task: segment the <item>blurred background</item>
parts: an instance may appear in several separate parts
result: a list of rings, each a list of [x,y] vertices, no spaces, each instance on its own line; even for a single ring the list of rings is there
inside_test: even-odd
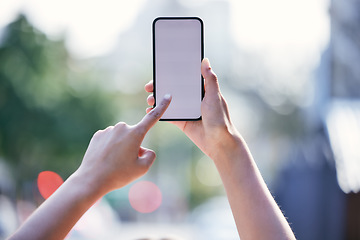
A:
[[[218,76],[223,94],[228,102],[233,121],[246,140],[268,186],[287,218],[298,239],[360,239],[360,52],[360,1],[348,0],[196,0],[102,0],[61,0],[1,0],[0,5],[0,239],[5,239],[43,202],[50,192],[77,169],[91,137],[98,130],[121,121],[136,124],[145,114],[147,93],[142,88],[152,77],[152,43],[151,28],[153,19],[159,16],[200,16],[205,23],[205,52]],[[67,239],[232,239],[239,239],[221,181],[211,160],[207,157],[172,124],[161,122],[150,131],[142,144],[157,151],[157,160],[149,173],[134,183],[107,195],[89,210],[70,233]],[[128,197],[145,185],[152,186],[144,198],[153,200],[156,204],[150,209],[142,209]]]

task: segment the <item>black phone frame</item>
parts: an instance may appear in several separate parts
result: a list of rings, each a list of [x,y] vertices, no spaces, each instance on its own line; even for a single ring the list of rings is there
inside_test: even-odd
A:
[[[157,106],[156,105],[156,77],[155,68],[156,70],[155,61],[156,56],[155,51],[155,25],[157,21],[162,20],[197,20],[200,22],[201,28],[201,58],[200,60],[202,61],[204,57],[204,25],[202,19],[199,17],[158,17],[153,20],[152,27],[153,57],[153,94],[155,102],[153,107]],[[174,118],[168,119],[160,118],[159,122],[160,121],[198,121],[202,119],[202,115],[198,118],[184,119],[186,118]],[[204,79],[201,73],[201,87],[202,85],[201,94],[201,101],[203,100],[205,92],[204,85]]]

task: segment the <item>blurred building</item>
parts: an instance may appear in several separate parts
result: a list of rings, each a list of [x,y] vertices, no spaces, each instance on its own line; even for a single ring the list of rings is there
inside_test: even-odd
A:
[[[316,90],[316,101],[310,114],[316,126],[309,136],[295,147],[290,157],[290,163],[284,170],[279,180],[279,184],[277,193],[278,201],[289,220],[298,239],[360,239],[360,117],[360,70],[359,66],[360,60],[360,2],[352,0],[332,0],[330,9],[331,27],[331,37],[328,49],[323,54],[320,66],[317,71]]]
[[[326,124],[335,158],[338,182],[342,190],[347,193],[346,200],[346,222],[345,233],[346,239],[360,239],[360,137],[360,70],[359,66],[360,60],[360,2],[351,0],[333,0],[331,10],[331,21],[332,29],[330,50],[332,55],[330,60],[331,68],[330,78],[331,86],[331,97],[329,101],[329,111],[326,118]]]

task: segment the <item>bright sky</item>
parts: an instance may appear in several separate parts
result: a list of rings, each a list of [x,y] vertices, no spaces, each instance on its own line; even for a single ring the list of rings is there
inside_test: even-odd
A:
[[[70,50],[80,56],[92,56],[104,53],[113,47],[119,33],[129,27],[137,14],[145,4],[146,0],[134,0],[128,1],[112,0],[6,0],[0,0],[0,28],[12,21],[19,11],[25,11],[35,25],[50,36],[56,36],[66,30],[68,46]],[[275,51],[281,55],[281,51],[287,53],[289,49],[296,48],[299,52],[318,51],[327,43],[329,34],[329,23],[327,14],[328,10],[329,0],[240,0],[227,0],[231,3],[232,17],[232,32],[239,45],[247,49],[255,49]],[[197,5],[209,3],[214,0],[198,0]],[[187,4],[190,0],[182,0]]]
[[[272,47],[294,44],[296,45],[301,44],[307,45],[312,44],[316,41],[324,41],[327,36],[329,28],[328,17],[328,0],[269,0],[231,0],[234,7],[232,8],[233,28],[234,34],[238,41],[245,46],[251,47],[265,44],[265,47],[274,46]]]
[[[268,62],[273,65],[269,68],[281,68],[291,70],[292,66],[304,65],[304,61],[312,61],[309,65],[315,65],[328,42],[330,34],[329,7],[329,0],[250,0],[230,0],[232,3],[232,31],[237,42],[243,49],[258,51],[268,58]]]
[[[129,27],[138,12],[144,4],[145,0],[133,0],[129,1],[113,0],[39,0],[0,0],[0,28],[14,19],[19,11],[25,12],[35,26],[46,33],[51,37],[55,37],[66,31],[68,46],[72,52],[79,56],[92,56],[101,54],[111,49],[117,41],[117,37],[119,33]]]

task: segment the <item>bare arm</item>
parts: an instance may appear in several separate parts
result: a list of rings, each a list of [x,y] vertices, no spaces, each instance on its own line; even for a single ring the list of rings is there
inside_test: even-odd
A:
[[[257,167],[245,142],[232,123],[230,117],[227,104],[220,91],[217,77],[211,68],[208,59],[204,59],[202,63],[202,74],[205,80],[205,96],[201,105],[202,117],[202,121],[188,122],[172,122],[178,127],[207,155],[212,158],[219,172],[222,179],[241,239],[296,239],[286,220],[270,193]],[[152,81],[145,85],[146,92],[153,92]],[[149,105],[154,105],[154,99],[151,94],[147,100]],[[149,107],[147,111],[152,110]]]
[[[155,159],[155,153],[151,150],[141,147],[142,140],[149,129],[155,124],[165,111],[170,102],[170,97],[161,101],[161,104],[148,114],[135,126],[129,126],[124,123],[120,123],[100,131],[96,132],[91,140],[81,165],[75,173],[71,175],[65,183],[48,199],[38,208],[10,239],[12,240],[23,239],[31,240],[40,239],[64,239],[69,232],[82,215],[99,199],[108,192],[122,187],[146,173]]]
[[[234,148],[228,153],[220,152],[213,158],[223,182],[241,239],[295,239],[295,238],[286,220],[269,191],[244,141],[240,138],[234,138]],[[221,145],[230,143],[224,142]]]

